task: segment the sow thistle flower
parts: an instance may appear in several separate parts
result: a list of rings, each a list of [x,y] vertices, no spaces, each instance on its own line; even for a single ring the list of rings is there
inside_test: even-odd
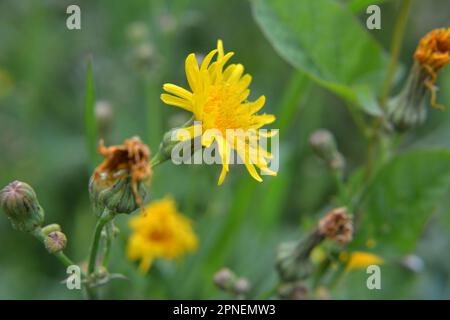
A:
[[[188,252],[193,251],[197,248],[198,240],[192,228],[191,221],[177,210],[174,199],[167,197],[161,200],[154,201],[142,209],[141,214],[130,220],[130,226],[133,232],[128,241],[127,254],[128,258],[132,260],[140,260],[139,270],[143,273],[147,272],[150,268],[154,260],[158,258],[173,259],[179,257]]]
[[[161,98],[164,103],[181,108],[193,113],[194,120],[201,123],[201,129],[196,131],[197,124],[184,128],[189,134],[184,136],[180,134],[177,138],[181,141],[191,139],[201,135],[201,142],[204,147],[209,147],[213,142],[217,143],[218,151],[222,164],[222,170],[217,184],[222,184],[229,169],[228,164],[233,150],[237,152],[239,157],[245,165],[251,176],[258,181],[262,180],[255,167],[259,168],[266,175],[277,175],[268,166],[267,160],[272,158],[271,154],[259,144],[260,137],[264,135],[256,130],[275,121],[275,116],[267,114],[256,114],[265,105],[265,97],[261,96],[253,102],[247,100],[250,93],[249,86],[252,79],[249,74],[244,74],[244,68],[242,64],[231,64],[225,67],[225,65],[235,53],[231,52],[225,53],[222,41],[218,40],[216,49],[207,54],[200,67],[193,52],[186,58],[185,65],[186,76],[191,92],[174,84],[164,84],[163,88],[167,93],[162,94]],[[230,130],[245,132],[244,134],[229,135]]]
[[[402,131],[421,124],[426,118],[425,96],[427,91],[431,93],[430,103],[432,107],[443,109],[444,107],[436,102],[436,96],[437,88],[435,84],[437,78],[437,74],[450,60],[450,28],[436,29],[430,32],[421,39],[414,55],[415,60],[407,80],[401,92],[395,97],[388,102],[388,116],[390,120],[398,130]]]
[[[99,153],[106,158],[95,170],[91,178],[89,188],[91,197],[96,208],[100,214],[104,207],[116,213],[130,213],[142,205],[143,199],[147,195],[146,187],[150,182],[152,171],[150,165],[150,149],[137,137],[125,140],[123,144],[109,147],[105,147],[103,141],[100,142]]]

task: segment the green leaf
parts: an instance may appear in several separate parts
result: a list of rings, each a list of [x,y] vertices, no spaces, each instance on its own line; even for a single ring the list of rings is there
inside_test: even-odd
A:
[[[283,58],[300,71],[304,72],[319,84],[343,98],[362,107],[372,113],[379,112],[374,104],[375,91],[380,88],[388,62],[387,56],[377,42],[370,36],[359,22],[345,6],[333,0],[253,0],[252,5],[254,17],[264,33],[275,49]]]
[[[93,70],[93,65],[92,58],[89,58],[87,66],[86,81],[85,106],[84,111],[85,132],[86,144],[90,158],[92,164],[94,164],[97,156],[97,141],[98,133],[96,120],[95,113],[95,92]]]
[[[387,0],[350,0],[347,6],[352,12],[357,13],[361,12],[365,12],[368,6],[373,5],[378,5],[384,2],[387,2]]]
[[[368,189],[363,199],[361,215],[357,225],[355,240],[351,243],[353,247],[364,246],[369,239],[373,239],[377,244],[376,250],[390,249],[384,253],[407,253],[413,250],[429,218],[439,206],[442,199],[450,184],[450,151],[444,150],[415,150],[403,154],[394,159],[382,168]]]

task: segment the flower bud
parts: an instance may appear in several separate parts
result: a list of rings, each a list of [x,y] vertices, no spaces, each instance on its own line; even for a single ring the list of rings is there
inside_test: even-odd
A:
[[[387,103],[387,116],[390,123],[397,131],[402,132],[420,125],[426,120],[427,112],[425,102],[426,88],[424,84],[427,78],[427,74],[422,70],[417,62],[416,62],[411,69],[409,76],[402,90],[398,95],[390,99]]]
[[[248,292],[250,288],[250,284],[247,278],[240,278],[238,279],[237,279],[234,285],[233,290],[236,294],[236,295],[240,296],[244,295]]]
[[[59,231],[53,231],[47,235],[44,241],[44,244],[48,252],[53,254],[64,250],[66,246],[67,242],[67,238],[66,238],[65,234]]]
[[[236,276],[235,275],[230,269],[226,268],[223,268],[217,272],[214,276],[214,282],[216,286],[223,290],[227,291],[231,289],[232,288],[235,281]]]
[[[132,23],[127,27],[126,33],[129,40],[134,43],[141,43],[147,41],[149,38],[149,32],[148,27],[146,23],[141,21],[136,21]]]
[[[340,170],[344,168],[345,164],[345,160],[338,150],[335,139],[331,132],[327,130],[323,129],[319,129],[312,133],[310,137],[310,144],[314,152],[318,157],[326,162],[330,169],[335,170]]]
[[[99,132],[103,135],[105,135],[108,131],[111,125],[113,117],[113,111],[111,105],[108,101],[100,100],[96,102],[95,107],[95,114],[96,118],[99,128]]]
[[[308,277],[312,271],[312,264],[309,259],[311,252],[316,246],[320,244],[324,237],[315,231],[313,232],[305,238],[297,242],[292,242],[282,243],[278,249],[276,261],[276,268],[280,277],[284,282],[288,282],[302,280]]]
[[[10,220],[13,227],[17,230],[24,232],[31,232],[42,225],[44,218],[44,212],[38,201],[37,197],[32,187],[25,183],[18,181],[14,181],[0,191],[0,204],[3,210]]]
[[[115,213],[123,213],[128,214],[135,211],[140,207],[140,203],[137,202],[132,189],[130,176],[120,179],[111,184],[110,180],[104,178],[90,179],[89,190],[92,202],[93,202],[95,211],[100,216],[105,207],[109,210]],[[143,199],[147,196],[147,191],[143,183],[139,183],[138,188],[138,195]]]
[[[61,231],[61,228],[59,224],[51,224],[42,228],[42,233],[47,236],[48,235],[52,232],[57,231]]]

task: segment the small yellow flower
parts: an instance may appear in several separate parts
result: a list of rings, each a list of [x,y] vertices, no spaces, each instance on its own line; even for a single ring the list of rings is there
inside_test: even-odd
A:
[[[359,251],[357,251],[350,253],[342,252],[339,257],[342,262],[346,264],[346,272],[355,269],[361,269],[366,268],[371,265],[379,265],[384,263],[384,260],[380,257],[372,253]]]
[[[423,37],[419,43],[414,55],[415,59],[420,65],[424,71],[428,74],[428,78],[426,79],[424,84],[431,91],[431,105],[436,107],[436,89],[434,86],[437,76],[437,72],[450,62],[450,28],[434,29]]]
[[[255,114],[265,105],[265,97],[261,96],[254,103],[246,100],[250,93],[249,87],[252,77],[248,74],[244,74],[244,68],[242,64],[234,64],[224,67],[234,53],[230,52],[225,54],[222,41],[218,40],[216,49],[207,54],[200,67],[193,52],[186,58],[185,65],[186,75],[191,91],[172,84],[164,84],[163,88],[167,93],[162,94],[161,98],[164,103],[181,108],[193,113],[195,121],[201,122],[202,145],[207,147],[216,141],[222,162],[222,169],[218,184],[222,184],[229,169],[228,167],[231,151],[235,150],[252,177],[258,181],[262,181],[254,166],[259,167],[264,174],[277,175],[268,168],[267,160],[273,156],[258,144],[259,138],[264,135],[256,130],[275,121],[275,116],[267,114]],[[230,137],[226,133],[228,129],[243,130],[246,135],[250,132],[253,138]],[[190,133],[190,138],[195,137],[196,131],[195,125],[186,128]],[[211,62],[216,54],[216,60]],[[253,143],[248,142],[254,138]]]
[[[140,215],[130,220],[130,226],[133,232],[128,241],[127,254],[128,258],[132,260],[140,260],[139,270],[144,273],[148,271],[152,264],[153,260],[157,258],[174,259],[197,248],[198,240],[191,226],[191,221],[178,212],[176,208],[175,202],[170,196],[160,200],[154,201],[142,209]]]

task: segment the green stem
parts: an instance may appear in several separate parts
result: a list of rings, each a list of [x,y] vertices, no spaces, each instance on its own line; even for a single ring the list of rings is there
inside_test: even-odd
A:
[[[334,169],[333,174],[334,180],[337,188],[339,203],[340,201],[340,205],[348,206],[350,201],[349,200],[348,193],[345,184],[343,180],[343,176],[342,172],[335,170]]]
[[[91,245],[89,262],[88,267],[88,275],[91,275],[95,270],[96,265],[96,261],[98,253],[99,245],[101,237],[101,233],[105,225],[114,218],[114,215],[109,209],[105,208],[101,217],[97,222],[95,229],[93,241]]]
[[[151,159],[150,164],[151,168],[153,168],[159,165],[160,164],[164,163],[167,159],[163,159],[161,156],[160,152],[159,152]]]
[[[389,95],[394,78],[397,65],[403,37],[411,5],[411,0],[403,0],[400,10],[400,13],[396,23],[392,40],[391,44],[391,48],[390,61],[386,78],[385,79],[382,93],[381,104],[382,108],[386,110],[386,102]]]
[[[107,231],[106,229],[105,245],[105,249],[103,257],[102,265],[106,268],[107,267],[109,263],[109,259],[111,250],[113,233],[113,226],[111,222],[110,224],[106,226]]]
[[[58,252],[54,253],[51,253],[66,267],[68,267],[72,265],[77,265],[61,251]],[[38,228],[31,234],[43,244],[45,245],[45,242],[46,236],[42,231],[42,229]]]

